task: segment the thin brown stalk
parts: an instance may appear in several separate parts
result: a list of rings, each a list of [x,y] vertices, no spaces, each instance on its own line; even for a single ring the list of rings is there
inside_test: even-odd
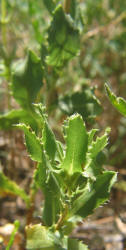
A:
[[[69,14],[70,13],[71,1],[72,0],[65,0],[64,3],[64,9],[65,13]]]
[[[95,28],[95,29],[89,31],[84,35],[83,40],[83,41],[87,40],[87,39],[92,37],[95,36],[101,32],[103,32],[113,26],[115,26],[119,24],[122,20],[126,18],[126,11],[125,11],[119,15],[116,19],[112,20],[113,21],[108,24],[104,26],[100,26]]]

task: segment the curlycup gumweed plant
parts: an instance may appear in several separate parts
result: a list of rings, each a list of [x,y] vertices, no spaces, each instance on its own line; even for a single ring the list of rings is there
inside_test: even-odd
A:
[[[30,155],[31,159],[37,161],[38,165],[33,178],[36,186],[41,189],[44,195],[44,204],[42,212],[42,225],[27,225],[26,230],[27,240],[26,249],[75,249],[75,244],[77,249],[85,249],[85,245],[80,242],[70,238],[69,236],[73,229],[77,224],[80,221],[93,212],[94,209],[108,200],[110,191],[111,188],[116,179],[116,173],[112,171],[105,171],[98,161],[98,155],[108,143],[108,130],[106,130],[104,135],[95,140],[93,139],[96,132],[95,128],[88,132],[87,131],[81,115],[76,114],[68,118],[63,128],[64,130],[64,137],[66,142],[66,146],[63,146],[60,142],[56,140],[55,136],[49,126],[47,120],[44,109],[41,105],[36,105],[36,108],[42,122],[42,136],[38,138],[35,133],[31,131],[31,129],[24,124],[20,124],[19,127],[24,130],[27,149]]]
[[[81,116],[77,114],[70,116],[65,122],[63,128],[66,145],[65,146],[58,141],[49,126],[48,123],[44,108],[40,104],[36,104],[35,107],[36,111],[40,118],[41,125],[39,138],[30,127],[24,124],[20,124],[17,126],[24,131],[27,150],[32,160],[36,161],[38,164],[33,177],[33,185],[32,187],[34,190],[41,189],[44,195],[44,204],[42,209],[41,224],[29,225],[26,226],[26,249],[63,250],[76,250],[74,249],[82,250],[87,248],[84,244],[75,239],[70,238],[70,234],[77,224],[79,222],[89,215],[93,213],[94,209],[98,207],[109,199],[110,190],[116,179],[116,173],[112,171],[105,171],[99,159],[99,154],[108,143],[108,129],[106,129],[105,133],[102,137],[97,137],[94,141],[94,137],[97,130],[93,129],[89,132],[87,132],[85,125]],[[25,198],[27,203],[31,202]]]

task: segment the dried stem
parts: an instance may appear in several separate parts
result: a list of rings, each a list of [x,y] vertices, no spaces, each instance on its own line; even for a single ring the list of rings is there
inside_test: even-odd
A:
[[[125,11],[122,13],[115,19],[110,23],[104,26],[100,26],[94,29],[87,32],[84,36],[83,41],[87,40],[87,39],[96,35],[101,32],[103,32],[108,29],[112,26],[115,26],[119,23],[124,19],[126,18],[126,11]]]
[[[72,0],[65,0],[64,5],[64,9],[65,13],[69,14],[70,13],[71,1]]]
[[[31,222],[32,224],[34,209],[35,211],[35,196],[37,191],[34,180],[33,178],[31,185],[30,184],[31,187],[29,196],[30,198],[30,206],[28,207],[27,214],[27,219],[26,223],[28,226]]]

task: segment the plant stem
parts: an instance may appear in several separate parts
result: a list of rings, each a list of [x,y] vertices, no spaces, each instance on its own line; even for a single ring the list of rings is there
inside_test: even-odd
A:
[[[64,9],[65,13],[69,14],[70,13],[71,1],[72,0],[65,0],[64,5]]]
[[[33,215],[35,208],[35,199],[36,193],[38,189],[37,190],[36,184],[34,178],[33,179],[30,186],[30,192],[29,196],[30,200],[29,205],[27,212],[27,221],[26,219],[27,223],[25,224],[29,225],[28,224],[32,223]],[[35,168],[34,173],[35,175],[36,170]]]
[[[58,230],[62,227],[63,224],[66,219],[68,211],[68,206],[66,203],[64,210],[59,219],[56,225],[55,229]]]
[[[32,190],[31,189],[30,196],[30,205],[27,211],[26,223],[28,226],[31,222],[32,224],[34,209],[35,211],[35,202],[34,204],[35,200],[35,196],[36,192],[35,192]]]
[[[6,48],[7,44],[6,33],[6,0],[2,0],[1,7],[1,16],[2,30],[2,38],[4,47]]]
[[[10,250],[12,245],[13,245],[13,244],[15,237],[16,234],[19,228],[20,224],[20,223],[17,219],[14,223],[14,228],[12,233],[11,234],[9,242],[6,248],[6,250]]]
[[[6,0],[2,0],[1,5],[1,23],[2,37],[3,49],[4,57],[3,55],[4,61],[4,62],[6,70],[6,76],[7,82],[10,82],[11,78],[10,64],[10,60],[8,60],[7,45],[7,31],[6,27],[7,23],[6,16],[7,15]],[[9,83],[7,83],[7,92],[8,106],[8,110],[12,109],[11,108],[11,104],[10,89]]]
[[[104,26],[99,26],[93,29],[88,31],[84,36],[82,41],[84,42],[90,38],[95,36],[99,34],[100,33],[104,32],[105,30],[109,30],[110,28],[115,27],[124,19],[126,19],[126,11],[123,12],[117,17],[111,21],[111,22]],[[108,34],[109,36],[109,31]]]

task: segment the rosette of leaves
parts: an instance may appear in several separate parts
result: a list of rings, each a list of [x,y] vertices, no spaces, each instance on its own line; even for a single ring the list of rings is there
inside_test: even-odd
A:
[[[116,173],[112,171],[105,171],[102,165],[98,160],[99,153],[104,149],[108,142],[108,134],[109,130],[107,128],[104,135],[95,139],[94,137],[97,130],[93,129],[88,133],[82,118],[79,114],[73,115],[67,119],[64,125],[64,138],[67,146],[62,145],[55,137],[54,133],[49,126],[45,112],[40,104],[36,104],[35,107],[43,124],[42,129],[42,135],[39,139],[31,128],[22,123],[17,126],[24,131],[25,135],[26,146],[31,159],[39,163],[38,164],[34,176],[34,182],[37,188],[41,189],[44,195],[44,204],[42,212],[42,219],[43,225],[37,224],[33,226],[27,226],[26,229],[27,240],[26,249],[33,249],[37,248],[42,249],[75,249],[75,244],[77,249],[88,249],[82,243],[74,239],[70,239],[69,235],[77,224],[79,222],[87,216],[93,213],[94,210],[109,199],[109,194],[112,186],[116,180]]]

